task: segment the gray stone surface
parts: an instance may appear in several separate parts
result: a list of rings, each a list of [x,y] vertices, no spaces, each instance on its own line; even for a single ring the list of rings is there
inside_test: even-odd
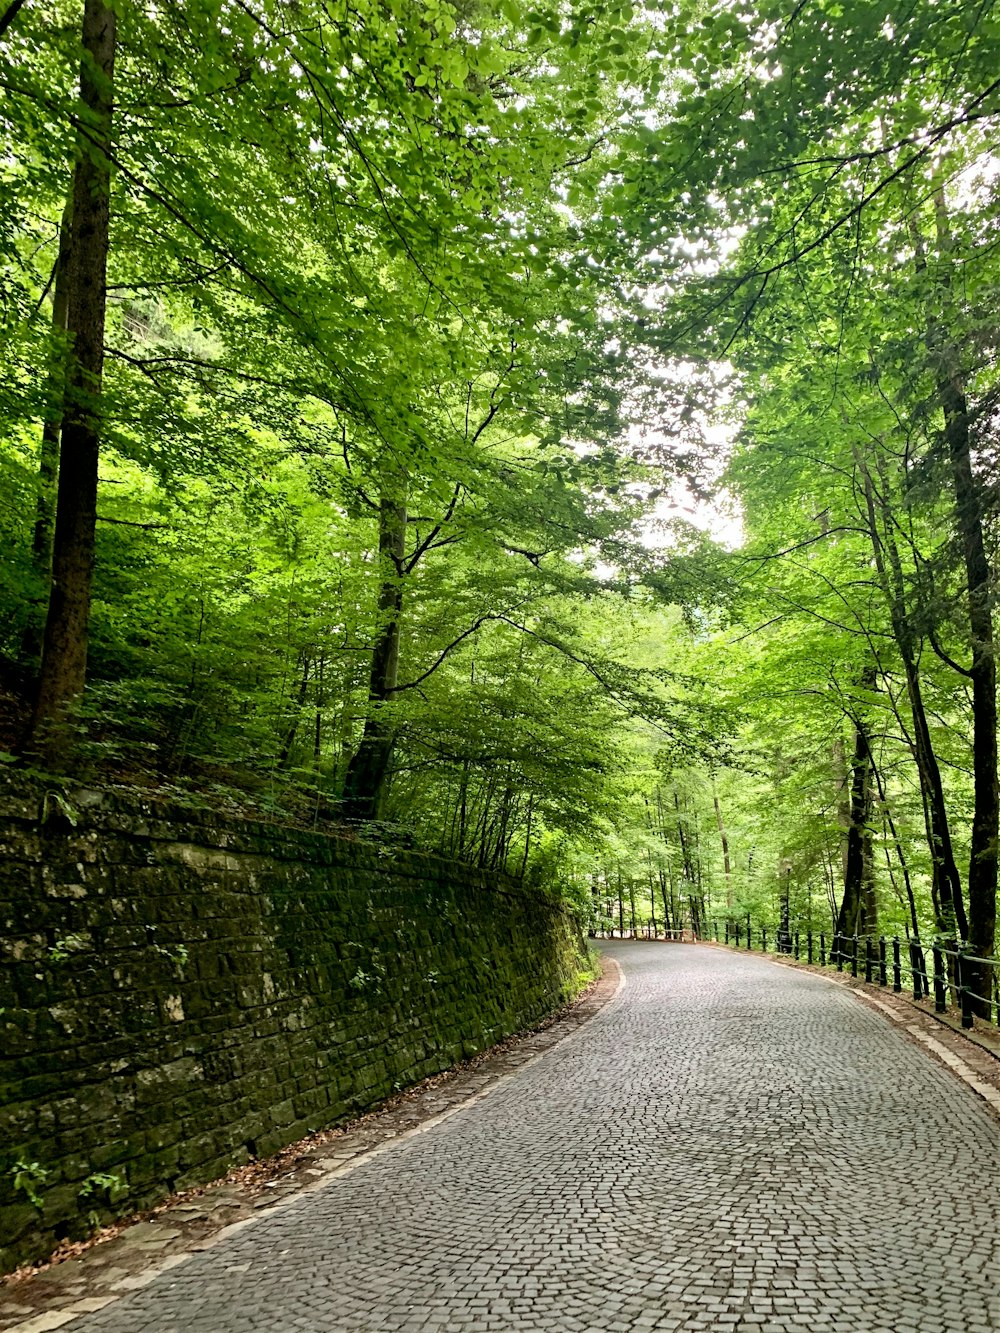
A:
[[[656,1333],[661,1330],[733,1329],[845,1333],[976,1333],[1000,1328],[1000,1128],[976,1096],[853,997],[822,980],[744,956],[686,946],[624,945],[610,948],[625,968],[627,988],[577,1035],[464,1111],[254,1222],[120,1301],[70,1324],[73,1333],[483,1333]]]
[[[584,961],[579,926],[564,902],[496,872],[369,840],[271,824],[107,790],[67,789],[68,805],[80,818],[45,818],[50,799],[39,788],[34,801],[0,765],[0,1274],[48,1257],[60,1241],[81,1241],[101,1226],[218,1179],[252,1160],[266,1159],[317,1130],[343,1123],[546,1018],[574,995]],[[27,1175],[8,1169],[18,1160],[39,1166]]]

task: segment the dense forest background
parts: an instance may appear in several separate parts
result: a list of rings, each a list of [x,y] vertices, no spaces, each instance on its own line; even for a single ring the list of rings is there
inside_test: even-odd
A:
[[[561,886],[603,914],[624,896],[667,925],[745,916],[853,931],[957,934],[984,956],[994,952],[998,809],[994,608],[996,545],[999,18],[991,4],[820,0],[808,5],[451,3],[447,0],[193,0],[185,5],[16,0],[0,8],[0,284],[3,585],[0,594],[3,758],[50,783],[77,775],[417,845]]]

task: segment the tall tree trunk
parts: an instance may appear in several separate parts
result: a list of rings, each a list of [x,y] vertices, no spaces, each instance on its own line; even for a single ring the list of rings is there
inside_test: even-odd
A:
[[[398,659],[403,590],[406,525],[406,502],[396,494],[382,492],[379,510],[379,550],[381,573],[379,604],[379,627],[373,652],[369,679],[368,710],[361,740],[349,763],[345,780],[342,812],[351,821],[373,820],[377,816],[394,743],[393,731],[384,714],[384,706],[394,693],[398,680]]]
[[[666,872],[661,868],[658,869],[658,877],[663,907],[664,923],[664,928],[668,933],[673,927],[671,913],[671,903],[668,894],[668,878]]]
[[[301,658],[302,669],[297,691],[296,699],[292,707],[292,715],[278,758],[277,765],[278,771],[283,771],[288,766],[306,699],[311,665],[311,658],[304,652]]]
[[[520,863],[519,878],[523,879],[527,866],[531,843],[533,811],[534,809],[534,793],[529,793],[527,809],[524,852]]]
[[[998,869],[998,833],[1000,829],[1000,786],[998,778],[996,675],[990,598],[992,578],[984,541],[982,491],[972,466],[971,436],[965,378],[955,332],[957,313],[952,293],[954,276],[950,257],[953,245],[943,186],[938,182],[934,192],[935,229],[940,259],[937,287],[941,297],[941,308],[929,310],[926,340],[944,422],[944,439],[951,468],[957,527],[962,546],[968,601],[969,636],[972,660],[968,675],[972,683],[974,812],[971,836],[969,876],[969,918],[966,927],[959,918],[958,928],[977,955],[991,955],[995,946]],[[964,975],[976,994],[972,1009],[982,1017],[989,1017],[988,968],[972,962]],[[910,222],[917,272],[924,273],[928,268],[923,237],[915,215]]]
[[[872,779],[870,745],[867,730],[862,719],[858,718],[855,724],[855,740],[851,782],[851,819],[848,835],[843,897],[837,923],[837,931],[844,935],[868,935],[875,931],[872,853],[870,826],[872,803]]]
[[[841,879],[846,872],[847,836],[850,825],[850,809],[848,771],[842,736],[838,735],[833,741],[831,749],[831,761],[837,796],[837,822],[839,833],[839,851],[841,866]]]
[[[967,587],[972,689],[974,802],[968,881],[969,905],[968,942],[975,955],[991,957],[995,946],[998,869],[998,834],[1000,830],[1000,784],[998,770],[996,673],[991,603],[992,577],[984,538],[982,489],[972,467],[971,434],[963,368],[950,326],[951,310],[946,310],[944,319],[932,322],[929,339],[945,426],[945,437],[952,473],[958,530],[962,545]],[[950,256],[953,244],[942,186],[935,192],[935,216],[939,251],[950,263],[942,283],[946,306],[952,306]],[[976,993],[972,1009],[982,1017],[990,1018],[989,969],[975,963],[962,970],[966,981]]]
[[[71,747],[69,713],[84,689],[94,556],[106,302],[106,276],[109,239],[110,153],[113,116],[113,77],[116,37],[115,14],[102,0],[85,0],[82,33],[81,99],[88,131],[79,137],[72,195],[72,227],[66,279],[66,327],[71,346],[66,375],[65,406],[62,423],[52,562],[52,579],[36,702],[26,747],[52,765],[65,764]]]
[[[670,898],[670,916],[673,922],[673,928],[677,930],[682,928],[682,912],[680,907],[681,897],[677,891],[676,879],[672,857],[668,856],[667,863],[667,868]]]
[[[458,853],[460,860],[464,853],[466,840],[468,813],[468,794],[470,762],[467,757],[462,760],[462,773],[460,781],[460,789],[458,806],[459,820]]]
[[[68,286],[72,220],[72,193],[68,196],[61,221],[53,284],[52,319],[53,346],[47,377],[46,408],[41,435],[35,520],[32,538],[32,561],[40,587],[44,588],[46,601],[50,592],[53,531],[62,421],[65,405]],[[29,662],[39,657],[42,645],[42,614],[33,609],[22,636],[21,657]]]
[[[313,762],[314,768],[318,774],[321,759],[322,725],[322,711],[324,703],[324,672],[325,660],[322,652],[319,657],[316,687],[316,700],[313,742]]]
[[[731,916],[733,904],[730,856],[728,838],[723,820],[721,808],[717,793],[713,789],[713,802],[723,859],[725,890],[725,904],[727,912],[727,916]]]
[[[903,666],[913,730],[912,750],[921,792],[926,834],[932,861],[932,896],[938,930],[966,935],[967,926],[961,882],[952,845],[942,777],[933,745],[922,693],[915,638],[906,602],[905,581],[889,513],[888,474],[876,456],[882,494],[880,500],[883,522],[880,526],[876,506],[876,492],[866,463],[860,459],[868,525],[878,577],[888,604],[893,635]]]
[[[684,831],[681,806],[678,793],[675,787],[674,794],[674,801],[676,817],[676,825],[681,853],[684,877],[693,891],[696,887],[696,876],[692,859],[690,854],[689,841]]]
[[[909,868],[898,831],[887,798],[887,790],[879,767],[872,753],[872,771],[882,809],[882,816],[893,843],[903,880],[906,894],[906,903],[910,918],[910,924],[914,937],[919,938],[920,934],[919,921]],[[890,881],[894,882],[891,859],[888,846],[885,847],[885,854]]]

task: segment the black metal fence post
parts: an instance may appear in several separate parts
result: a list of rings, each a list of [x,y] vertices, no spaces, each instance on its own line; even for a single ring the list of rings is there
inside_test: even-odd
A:
[[[836,957],[836,963],[838,972],[842,972],[844,959],[843,948],[843,939],[839,932],[835,932],[833,944]]]
[[[859,941],[856,932],[852,938],[851,968],[852,974],[855,979],[858,975],[858,947]]]
[[[826,947],[825,932],[820,932],[820,965],[825,967],[827,959],[826,956]]]
[[[962,1027],[966,1029],[971,1029],[974,1025],[974,1018],[972,1002],[973,995],[971,988],[967,986],[963,986],[962,995]]]
[[[963,1029],[970,1029],[974,1026],[972,1003],[972,991],[967,982],[971,970],[967,965],[963,946],[958,946],[956,953],[955,974],[956,985],[961,1009],[961,1020]]]
[[[766,926],[761,926],[761,951],[767,953],[767,937]]]
[[[735,924],[735,944],[738,949],[740,947],[740,943],[741,931],[740,925],[737,921]]]
[[[879,943],[879,985],[883,987],[887,987],[887,951],[886,940],[884,936],[880,936]]]
[[[954,999],[964,1018],[964,998],[965,986],[964,947],[956,938],[955,943],[955,953],[953,977],[953,989]]]
[[[893,989],[894,993],[901,993],[901,965],[900,942],[898,936],[893,936]]]
[[[872,942],[870,936],[865,936],[865,979],[866,983],[871,984],[873,979],[873,972],[874,952]]]
[[[940,1013],[946,1012],[946,997],[944,977],[943,957],[940,949],[936,944],[932,947],[934,980],[935,1010]]]
[[[797,929],[794,934],[794,956],[795,960],[799,960],[800,956],[800,934]]]
[[[713,921],[713,925],[714,941],[717,942],[719,941],[719,933],[718,924],[717,920]]]
[[[810,929],[807,933],[807,960],[809,965],[812,965],[814,960],[813,937],[812,931]]]

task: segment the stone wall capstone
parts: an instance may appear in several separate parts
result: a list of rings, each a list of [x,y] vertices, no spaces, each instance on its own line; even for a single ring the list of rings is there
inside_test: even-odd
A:
[[[353,1115],[536,1022],[573,995],[586,957],[581,933],[563,903],[506,878],[411,851],[82,789],[66,798],[0,793],[0,1271],[45,1256],[60,1239],[83,1237],[97,1224],[142,1208]]]

